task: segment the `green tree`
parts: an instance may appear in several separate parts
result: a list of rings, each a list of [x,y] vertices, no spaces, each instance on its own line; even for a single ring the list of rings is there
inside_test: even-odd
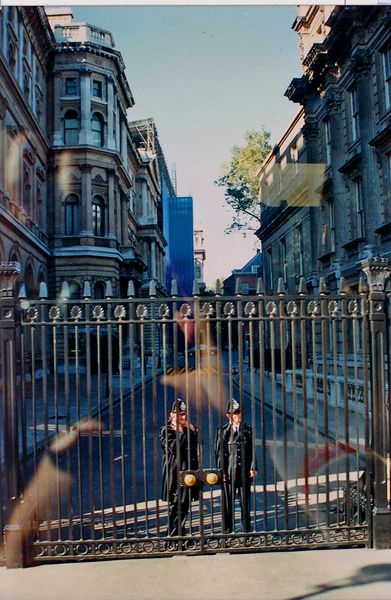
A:
[[[231,151],[231,160],[223,165],[223,173],[214,183],[220,187],[224,188],[225,201],[232,209],[234,213],[232,223],[225,228],[226,233],[241,231],[244,236],[250,231],[256,230],[260,223],[260,211],[258,189],[259,185],[257,175],[263,161],[271,150],[270,139],[270,132],[263,128],[259,131],[253,130],[247,130],[244,136],[245,144],[241,146],[235,145]]]

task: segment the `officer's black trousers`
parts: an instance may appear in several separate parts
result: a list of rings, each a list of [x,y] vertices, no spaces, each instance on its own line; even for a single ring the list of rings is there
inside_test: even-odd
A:
[[[227,533],[234,531],[235,515],[234,509],[235,507],[235,497],[237,492],[240,502],[241,512],[242,532],[249,532],[251,527],[250,522],[250,485],[243,486],[239,483],[225,482],[223,486],[223,492],[224,496],[223,501],[224,525],[225,523],[224,531]]]
[[[179,491],[179,495],[175,494],[169,503],[169,507],[168,508],[169,512],[168,535],[170,536],[185,535],[185,525],[190,505],[190,496],[191,492],[188,488],[182,487]],[[180,523],[181,527],[178,527]]]

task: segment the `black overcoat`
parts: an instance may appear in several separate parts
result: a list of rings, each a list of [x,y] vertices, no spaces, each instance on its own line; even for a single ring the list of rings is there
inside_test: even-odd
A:
[[[198,433],[197,429],[184,428],[182,432],[178,432],[178,445],[177,442],[177,432],[168,425],[162,427],[160,431],[160,438],[163,452],[162,471],[162,499],[173,503],[177,491],[179,471],[188,470],[198,470]],[[192,496],[192,500],[198,499],[198,486],[191,488]],[[179,448],[179,458],[177,461],[177,452]]]
[[[225,474],[227,483],[234,483],[239,486],[242,485],[243,475],[246,483],[250,484],[250,470],[257,471],[255,451],[253,444],[253,436],[251,426],[241,423],[236,437],[230,423],[226,423],[223,427],[219,428],[216,433],[215,446],[215,454],[217,467],[223,470]]]

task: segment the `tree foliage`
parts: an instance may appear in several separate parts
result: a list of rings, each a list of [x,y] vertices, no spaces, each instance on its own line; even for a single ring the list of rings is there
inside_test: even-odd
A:
[[[271,149],[270,142],[270,132],[263,128],[259,131],[253,130],[246,130],[244,137],[245,144],[241,146],[235,145],[231,150],[231,160],[223,165],[223,174],[214,182],[220,187],[224,188],[225,202],[232,208],[234,213],[232,223],[224,230],[228,233],[240,230],[245,236],[248,231],[253,231],[259,227],[260,219],[260,212],[258,192],[258,182],[257,173],[263,161]]]

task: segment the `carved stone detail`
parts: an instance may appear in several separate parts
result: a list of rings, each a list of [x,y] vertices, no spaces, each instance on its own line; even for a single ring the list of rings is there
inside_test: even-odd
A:
[[[308,140],[313,140],[318,139],[319,135],[319,127],[318,123],[309,121],[307,122],[306,122],[302,129],[303,136]]]
[[[327,110],[329,114],[335,114],[340,113],[343,101],[340,92],[333,90],[329,90],[325,98]]]
[[[377,256],[362,261],[362,268],[367,277],[369,288],[371,292],[384,292],[386,280],[391,276],[391,263],[389,259],[383,257]]]

